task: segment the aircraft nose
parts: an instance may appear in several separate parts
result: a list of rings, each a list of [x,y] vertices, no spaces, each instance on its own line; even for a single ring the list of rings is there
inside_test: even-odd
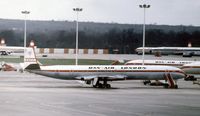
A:
[[[180,70],[179,75],[180,73],[180,78],[186,78],[187,76],[187,75],[184,71]]]
[[[181,69],[177,69],[179,70],[175,71],[174,75],[175,74],[173,77],[175,79],[180,79],[188,77],[187,76],[187,74],[183,71]]]

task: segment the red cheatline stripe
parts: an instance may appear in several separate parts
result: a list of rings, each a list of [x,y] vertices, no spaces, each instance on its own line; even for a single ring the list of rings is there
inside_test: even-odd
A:
[[[146,65],[161,65],[174,66],[183,66],[183,64],[160,64],[148,63],[144,63]],[[127,63],[129,64],[125,64],[128,65],[141,65],[142,63]]]
[[[43,70],[41,71],[55,72],[166,72],[165,70]],[[185,74],[185,73],[179,70],[167,70],[167,72],[171,72],[175,72]]]
[[[200,68],[200,66],[185,66],[181,67],[181,69],[188,68]]]

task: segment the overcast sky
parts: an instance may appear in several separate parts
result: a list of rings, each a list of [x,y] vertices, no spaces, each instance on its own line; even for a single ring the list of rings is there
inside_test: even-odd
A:
[[[74,11],[71,9],[74,7],[80,7],[84,9],[79,16],[80,21],[106,22],[126,23],[131,24],[143,24],[143,9],[139,8],[138,4],[150,4],[151,6],[146,12],[146,18],[147,16],[146,23],[149,24],[155,24],[184,25],[189,25],[200,26],[200,0],[0,0],[0,18],[18,19],[22,19],[25,17],[21,13],[22,10],[28,10],[31,12],[28,17],[28,19],[35,20],[71,20],[69,21],[75,20],[76,16]]]

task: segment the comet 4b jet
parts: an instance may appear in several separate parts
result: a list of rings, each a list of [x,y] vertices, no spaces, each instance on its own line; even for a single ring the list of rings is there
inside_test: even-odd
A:
[[[144,60],[144,64],[147,65],[160,65],[165,66],[163,65],[168,66],[172,66],[180,68],[185,65],[196,62],[197,61],[184,61],[170,60]],[[141,65],[143,62],[143,60],[139,60],[141,59],[137,60],[132,60],[125,63],[125,65]]]
[[[188,77],[194,77],[196,79],[200,79],[200,61],[198,61],[188,64],[183,65],[180,69],[181,69],[186,73]]]
[[[146,65],[158,65],[162,66],[160,65],[167,66],[173,66],[179,68],[184,71],[187,75],[187,78],[186,76],[185,80],[190,81],[196,81],[198,77],[199,79],[200,77],[200,62],[198,61],[185,61],[169,60],[144,60],[144,63]],[[129,61],[126,63],[124,64],[127,65],[141,65],[143,62],[142,60],[133,60]]]
[[[44,66],[39,64],[37,59],[33,48],[27,48],[25,51],[25,57],[23,67],[26,71],[37,74],[54,78],[58,79],[71,80],[80,80],[87,84],[89,84],[96,88],[109,88],[112,86],[107,82],[109,81],[130,80],[165,80],[169,81],[167,87],[172,88],[176,88],[178,87],[176,81],[178,79],[184,78],[186,76],[184,72],[178,68],[170,66],[159,66],[151,65],[153,66],[137,65],[132,66],[128,65],[58,65]]]
[[[0,46],[0,55],[10,55],[12,53],[23,53],[24,51],[24,47],[14,46]]]

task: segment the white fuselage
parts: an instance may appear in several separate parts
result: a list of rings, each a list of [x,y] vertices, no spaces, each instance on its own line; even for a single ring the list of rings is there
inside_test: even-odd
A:
[[[186,54],[195,55],[200,55],[200,47],[145,47],[144,50],[145,48],[145,53],[154,54],[160,52],[158,53],[165,54],[184,54],[182,55]],[[136,49],[137,54],[138,53],[142,53],[143,47],[140,47]]]
[[[137,65],[133,66],[123,65],[80,65],[76,66],[72,65],[55,65],[53,66],[40,66],[40,70],[30,70],[30,72],[31,72],[42,75],[60,79],[71,80],[90,80],[91,78],[98,77],[111,77],[110,80],[127,80],[131,79],[140,80],[164,80],[165,78],[164,79],[166,73],[170,73],[174,79],[178,79],[186,77],[183,71],[175,67],[167,66],[147,66]]]
[[[0,51],[8,52],[15,53],[23,53],[24,51],[24,47],[16,46],[0,46]]]
[[[188,64],[196,62],[194,61],[183,61],[169,60],[144,60],[144,65],[145,64],[146,65],[160,65],[171,66],[180,67],[178,68],[183,67],[181,66]],[[143,61],[143,60],[133,60],[129,61],[126,63],[124,64],[127,65],[142,65]]]
[[[198,61],[195,62],[190,64],[185,65],[182,67],[181,68],[186,74],[191,75],[192,75],[196,78],[200,78],[200,62],[196,62]]]

